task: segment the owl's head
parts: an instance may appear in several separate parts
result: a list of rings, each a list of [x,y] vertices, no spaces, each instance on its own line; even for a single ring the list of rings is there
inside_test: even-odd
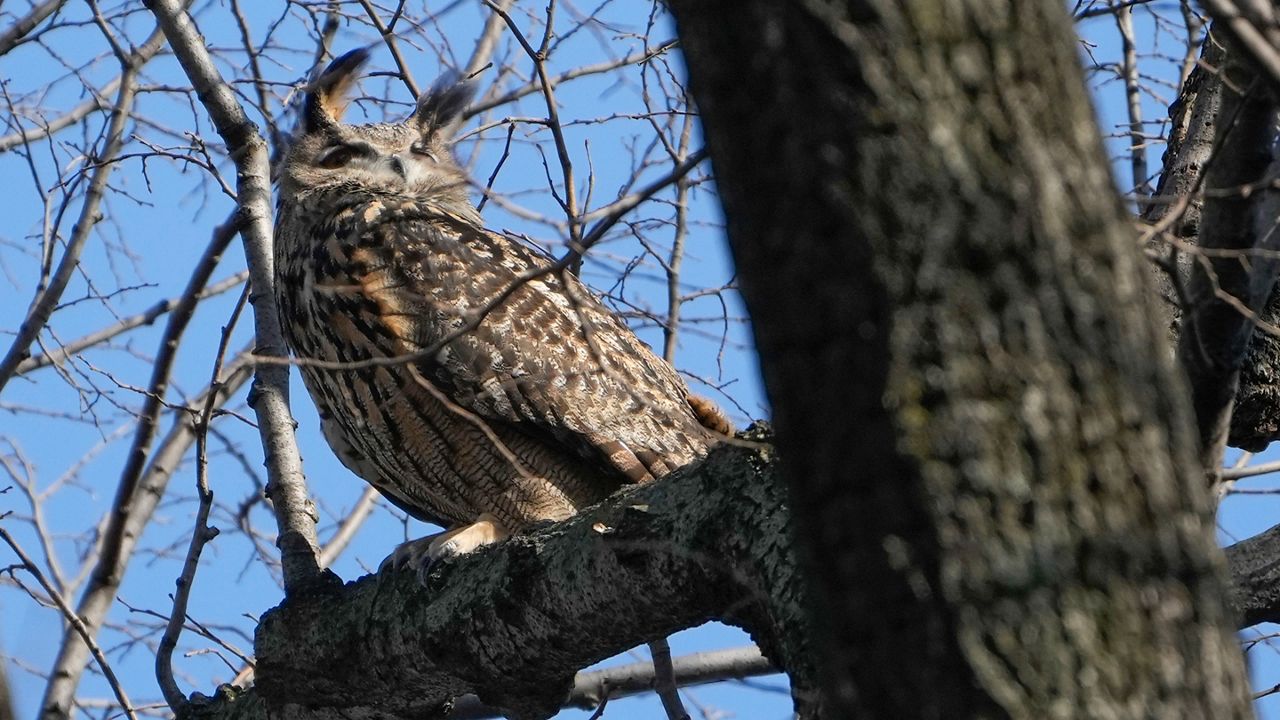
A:
[[[340,189],[349,192],[365,188],[383,194],[433,199],[443,204],[468,206],[467,176],[455,160],[451,145],[463,112],[473,94],[473,87],[452,76],[443,77],[419,98],[414,112],[402,122],[364,125],[343,124],[342,118],[349,101],[348,94],[370,53],[360,48],[335,59],[309,87],[304,102],[301,130],[285,158],[281,180],[281,195],[285,200],[324,189]]]

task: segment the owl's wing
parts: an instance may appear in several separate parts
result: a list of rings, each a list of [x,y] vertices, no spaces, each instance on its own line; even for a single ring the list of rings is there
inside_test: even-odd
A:
[[[504,423],[540,440],[563,448],[635,482],[659,476],[700,456],[711,439],[693,412],[685,382],[570,273],[555,270],[551,261],[516,240],[482,230],[471,218],[401,210],[392,221],[372,223],[357,277],[377,306],[384,330],[401,342],[405,352],[431,351],[414,362],[418,373],[460,408],[489,423]]]

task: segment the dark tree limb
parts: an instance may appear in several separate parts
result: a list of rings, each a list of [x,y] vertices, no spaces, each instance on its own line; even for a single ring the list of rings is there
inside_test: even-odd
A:
[[[1264,80],[1280,91],[1280,24],[1277,20],[1276,10],[1272,3],[1254,1],[1239,3],[1232,0],[1200,0],[1202,4],[1262,73]]]
[[[220,717],[263,700],[277,717],[419,717],[469,692],[514,718],[549,718],[567,701],[576,670],[657,637],[714,619],[746,628],[776,665],[790,674],[801,714],[809,716],[812,674],[806,653],[804,621],[790,548],[788,518],[770,452],[723,445],[704,463],[661,481],[628,490],[570,520],[446,563],[430,575],[425,590],[412,573],[387,573],[293,597],[263,617],[256,636],[256,687],[249,693],[223,693],[217,701],[189,706],[187,716]]]
[[[1276,245],[1265,205],[1273,202],[1274,191],[1250,183],[1275,176],[1265,172],[1267,141],[1264,114],[1269,94],[1239,50],[1230,50],[1216,24],[1205,36],[1200,59],[1169,111],[1171,129],[1159,186],[1141,217],[1147,222],[1148,252],[1158,259],[1156,276],[1172,346],[1182,345],[1183,363],[1189,367],[1207,461],[1221,439],[1212,428],[1220,427],[1232,398],[1227,444],[1259,452],[1280,434],[1280,339],[1274,332],[1253,329],[1259,318],[1266,329],[1280,325],[1280,294],[1258,295],[1275,274],[1275,266],[1266,255]],[[1180,338],[1185,305],[1197,304],[1198,326],[1207,332],[1200,342]],[[1215,218],[1226,218],[1226,224],[1208,223],[1208,237],[1201,239],[1206,204]],[[1242,102],[1241,91],[1253,84],[1252,101]],[[1226,343],[1202,353],[1197,348],[1225,339]],[[1219,176],[1211,179],[1205,174],[1217,167]],[[1232,107],[1223,111],[1224,91]],[[1208,257],[1200,247],[1212,249]]]
[[[1264,532],[1228,547],[1226,553],[1233,584],[1231,596],[1233,606],[1238,614],[1238,627],[1243,628],[1265,622],[1280,622],[1280,526],[1276,526]]]
[[[1204,206],[1198,251],[1194,251],[1179,337],[1179,356],[1189,378],[1200,443],[1202,468],[1216,481],[1222,462],[1241,370],[1260,313],[1275,284],[1280,234],[1273,231],[1274,217],[1259,228],[1259,212],[1274,205],[1273,192],[1267,188],[1267,173],[1272,161],[1268,146],[1275,126],[1275,101],[1267,86],[1239,52],[1228,51],[1220,68],[1221,102],[1213,151],[1204,169]]]
[[[1186,78],[1175,101],[1169,108],[1170,128],[1162,161],[1163,166],[1154,195],[1146,199],[1141,218],[1148,226],[1143,235],[1147,250],[1157,261],[1153,266],[1153,273],[1169,335],[1169,347],[1176,347],[1183,300],[1190,271],[1190,254],[1182,250],[1185,245],[1197,245],[1204,199],[1200,192],[1204,169],[1211,159],[1221,102],[1222,83],[1219,73],[1226,56],[1226,49],[1211,30],[1204,36],[1198,61]]]

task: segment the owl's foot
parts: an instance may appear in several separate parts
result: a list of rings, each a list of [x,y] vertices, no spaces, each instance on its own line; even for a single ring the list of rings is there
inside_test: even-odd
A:
[[[477,521],[469,525],[458,527],[434,536],[426,551],[432,561],[469,553],[484,545],[495,543],[509,537],[511,533],[492,515],[484,512]]]
[[[510,532],[492,515],[485,513],[474,523],[400,544],[381,564],[380,570],[390,567],[397,569],[413,566],[423,575],[436,561],[472,552],[482,546],[498,542],[510,536]]]

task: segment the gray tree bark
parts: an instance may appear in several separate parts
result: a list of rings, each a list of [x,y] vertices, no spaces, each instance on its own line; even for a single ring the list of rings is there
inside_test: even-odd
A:
[[[811,591],[828,717],[1247,717],[1250,711],[1243,666],[1223,602],[1226,589],[1183,383],[1169,361],[1142,264],[1110,178],[1064,8],[1052,0],[801,2],[672,0],[720,189],[744,295],[750,309],[800,535],[798,553]]]
[[[1280,434],[1280,336],[1256,327],[1251,312],[1273,327],[1280,323],[1280,296],[1270,287],[1275,274],[1273,257],[1277,234],[1264,230],[1272,224],[1275,191],[1257,187],[1243,194],[1232,190],[1262,181],[1272,160],[1269,151],[1276,101],[1243,52],[1233,48],[1215,25],[1206,36],[1200,59],[1170,110],[1171,129],[1159,186],[1142,217],[1156,232],[1147,248],[1158,260],[1157,283],[1173,348],[1180,345],[1181,359],[1189,374],[1206,456],[1220,451],[1222,425],[1227,426],[1226,444],[1259,452]],[[1193,308],[1198,337],[1182,336],[1185,308]],[[1215,298],[1217,290],[1239,301],[1238,305]],[[1199,248],[1230,252],[1199,256]]]
[[[514,718],[546,718],[561,709],[577,670],[646,641],[714,619],[746,628],[768,656],[790,675],[801,715],[812,716],[813,674],[788,527],[789,517],[772,453],[765,444],[760,450],[724,445],[703,463],[664,480],[631,489],[570,520],[448,562],[431,574],[424,589],[413,573],[384,573],[351,583],[321,586],[292,597],[262,618],[256,637],[256,686],[248,693],[222,689],[214,699],[200,699],[186,708],[186,717],[274,717],[354,717],[421,718],[467,692]],[[758,432],[746,436],[756,442],[769,439]]]

